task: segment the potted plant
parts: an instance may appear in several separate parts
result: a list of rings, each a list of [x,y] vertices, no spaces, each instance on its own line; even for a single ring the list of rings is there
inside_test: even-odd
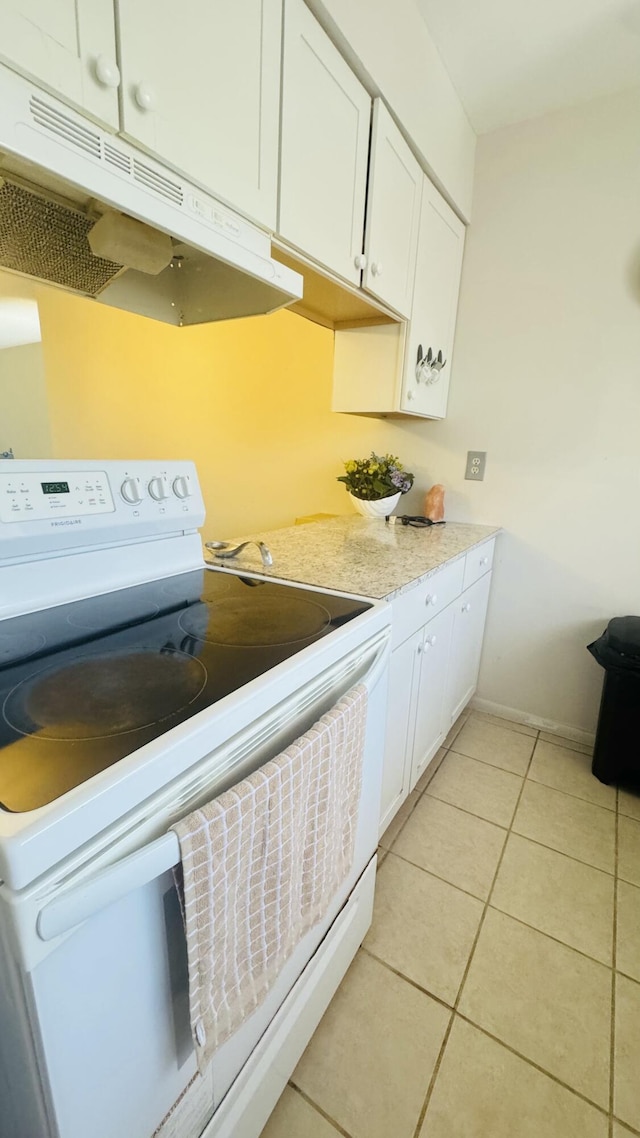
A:
[[[406,471],[398,458],[390,454],[380,455],[371,452],[370,458],[349,460],[344,463],[345,471],[337,480],[344,483],[354,505],[361,514],[372,517],[387,517],[397,505],[401,495],[409,490],[413,483],[414,475]]]

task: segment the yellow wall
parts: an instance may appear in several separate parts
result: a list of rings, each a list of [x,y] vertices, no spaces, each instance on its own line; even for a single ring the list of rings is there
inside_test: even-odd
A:
[[[126,313],[0,273],[0,294],[35,295],[39,301],[54,456],[62,458],[188,458],[196,461],[207,505],[206,536],[219,538],[293,523],[295,517],[317,512],[352,513],[343,485],[336,482],[344,459],[365,455],[372,449],[393,450],[412,468],[407,435],[400,424],[331,413],[333,333],[290,313],[180,329]]]
[[[49,410],[42,347],[39,342],[0,349],[0,452],[12,449],[16,458],[41,458],[50,457],[52,453]]]

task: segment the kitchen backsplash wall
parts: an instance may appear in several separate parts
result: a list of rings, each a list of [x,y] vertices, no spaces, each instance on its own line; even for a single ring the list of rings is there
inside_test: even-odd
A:
[[[0,454],[12,449],[16,457],[51,457],[52,447],[49,407],[42,348],[41,343],[31,343],[0,348]]]
[[[296,517],[318,512],[350,513],[352,509],[342,485],[335,482],[345,459],[366,454],[373,448],[397,452],[417,475],[417,488],[406,500],[409,509],[420,509],[422,490],[438,477],[430,467],[422,438],[409,435],[400,423],[331,413],[333,333],[288,312],[180,330],[0,273],[0,295],[35,296],[39,303],[49,407],[35,401],[27,412],[33,431],[41,432],[48,415],[54,457],[189,458],[197,463],[207,506],[207,537],[226,537],[263,528],[292,524]],[[12,396],[7,393],[8,407],[23,398],[17,376]]]

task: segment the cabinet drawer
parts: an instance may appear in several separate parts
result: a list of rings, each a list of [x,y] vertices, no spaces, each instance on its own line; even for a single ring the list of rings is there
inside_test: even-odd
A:
[[[471,585],[492,568],[495,545],[495,538],[471,550],[466,554],[465,563],[463,587],[465,589]]]
[[[457,561],[445,566],[414,588],[407,591],[392,602],[392,648],[402,643],[412,634],[454,600],[462,592],[465,569],[465,559],[460,557]]]

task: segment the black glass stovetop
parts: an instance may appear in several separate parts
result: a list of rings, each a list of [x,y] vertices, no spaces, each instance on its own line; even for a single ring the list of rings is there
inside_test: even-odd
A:
[[[366,603],[295,587],[207,570],[200,570],[0,622],[0,807],[18,813],[46,804],[236,690],[371,607]]]

